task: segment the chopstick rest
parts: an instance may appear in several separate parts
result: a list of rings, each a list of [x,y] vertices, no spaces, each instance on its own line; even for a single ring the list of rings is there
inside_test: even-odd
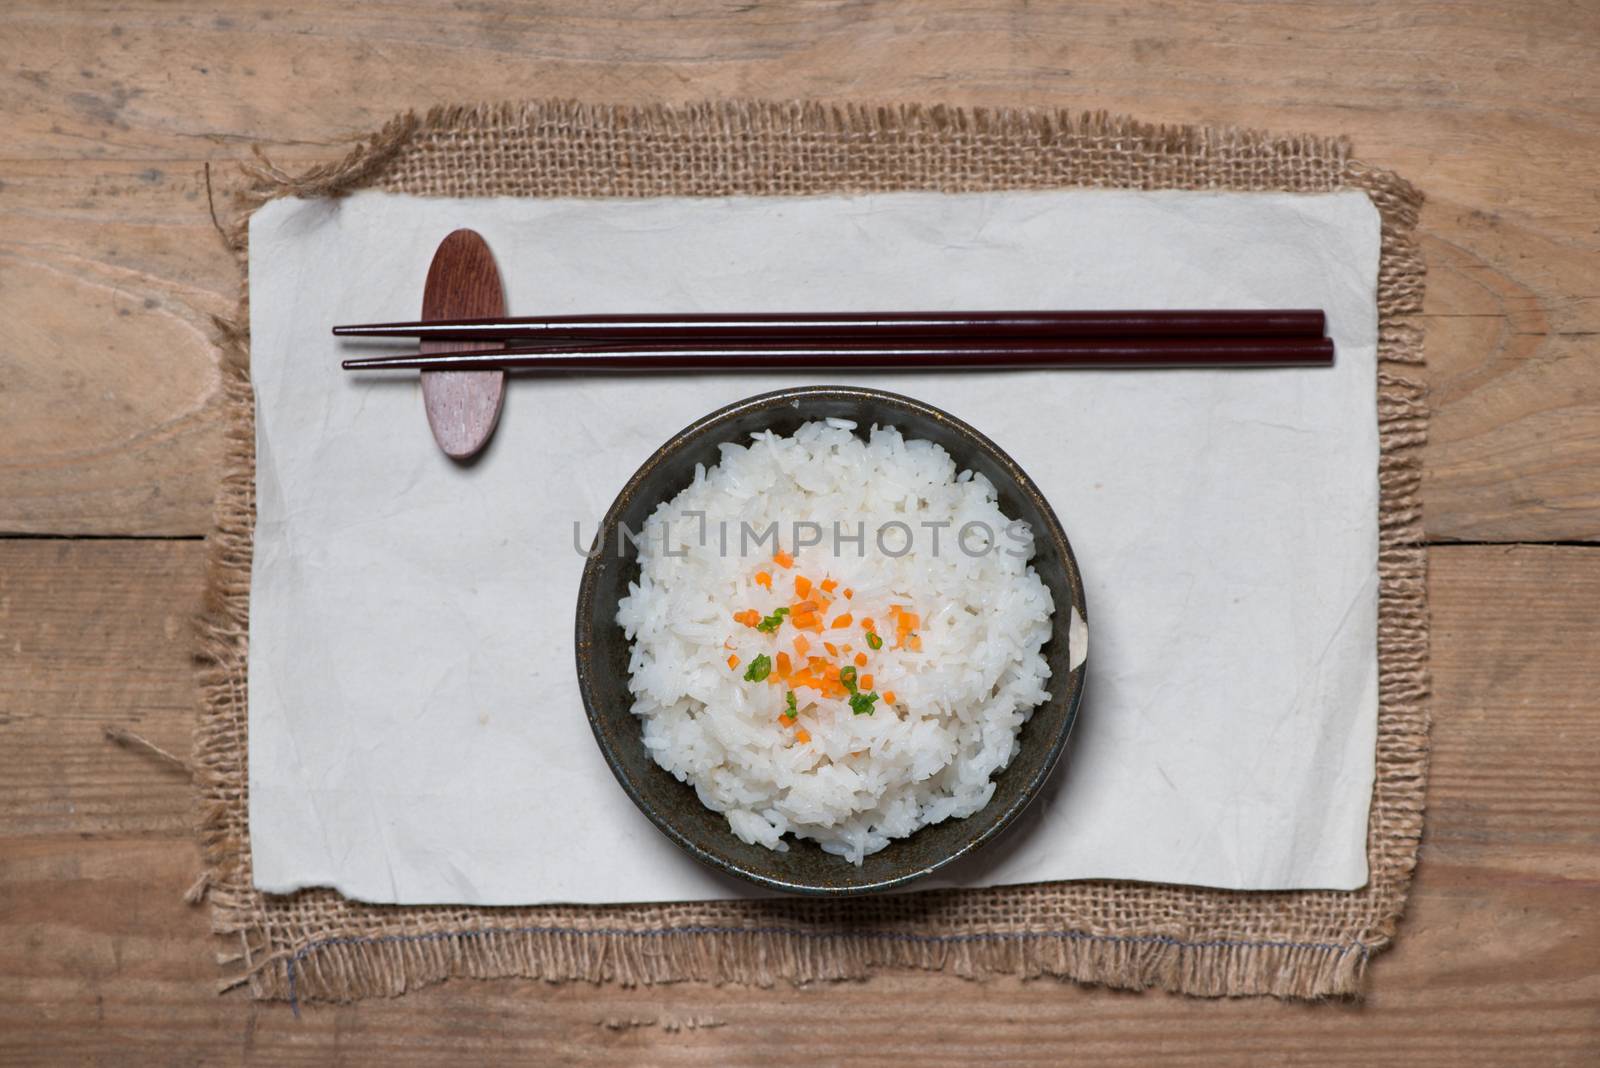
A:
[[[506,371],[492,370],[424,370],[421,375],[424,406],[430,428],[439,447],[455,461],[468,461],[484,448],[496,428],[503,405]],[[423,320],[500,317],[505,313],[505,300],[501,278],[491,250],[480,234],[470,229],[459,229],[446,236],[436,250],[427,275],[422,302]],[[421,341],[421,353],[441,353],[502,347],[492,343],[429,339]]]

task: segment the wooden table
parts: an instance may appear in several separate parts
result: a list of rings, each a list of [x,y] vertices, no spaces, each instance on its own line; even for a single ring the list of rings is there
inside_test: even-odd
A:
[[[1578,2],[1028,4],[988,0],[614,4],[542,2],[238,4],[10,0],[0,12],[0,624],[0,1061],[430,1063],[449,1054],[540,1063],[874,1064],[901,1052],[923,1063],[1219,1063],[1596,1064],[1600,1055],[1600,236],[1600,5]],[[218,994],[206,911],[181,902],[199,866],[184,775],[103,740],[103,725],[122,725],[183,754],[196,708],[189,653],[220,447],[219,380],[210,317],[233,309],[239,277],[208,215],[203,169],[246,157],[255,142],[289,170],[330,157],[399,110],[442,101],[551,96],[637,101],[744,95],[1103,108],[1156,120],[1348,133],[1364,160],[1400,171],[1423,188],[1432,423],[1425,481],[1434,629],[1434,757],[1422,864],[1397,947],[1376,961],[1364,1004],[1306,1005],[1121,994],[1050,981],[977,983],[921,972],[805,989],[615,988],[454,981],[397,999],[305,1011]]]

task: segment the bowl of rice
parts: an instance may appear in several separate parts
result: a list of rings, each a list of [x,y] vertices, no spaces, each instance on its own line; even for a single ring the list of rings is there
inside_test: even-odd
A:
[[[1068,741],[1084,687],[1087,615],[1079,572],[1066,536],[1043,493],[996,444],[954,416],[911,398],[862,387],[801,387],[753,397],[712,413],[668,440],[627,482],[601,524],[581,580],[576,629],[577,670],[583,701],[598,744],[623,789],[660,830],[701,861],[774,890],[850,895],[903,885],[972,852],[1001,833],[1041,789]]]

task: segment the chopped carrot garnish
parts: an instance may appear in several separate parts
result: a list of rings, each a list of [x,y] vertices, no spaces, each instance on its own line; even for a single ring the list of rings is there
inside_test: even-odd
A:
[[[736,670],[740,662],[738,655],[729,655],[727,662],[730,670]]]
[[[804,575],[797,575],[794,580],[794,589],[797,597],[804,598],[808,595],[811,589],[812,585],[811,581]]]
[[[896,703],[896,697],[894,691],[884,691],[883,698],[887,704],[892,705]]]
[[[853,599],[853,588],[846,588],[842,591],[845,599]]]
[[[831,593],[837,586],[837,581],[830,579],[825,579],[820,585],[820,587],[824,592]]]
[[[760,571],[755,576],[754,581],[758,584],[770,590],[772,586],[772,577],[770,573],[766,571]]]
[[[815,612],[821,607],[816,601],[809,599],[801,599],[790,606],[791,612],[796,615],[801,615]]]
[[[752,609],[748,609],[734,615],[733,619],[738,622],[750,627],[754,627],[761,622],[762,617],[759,612]]]
[[[873,689],[873,676],[870,674],[862,674],[859,679],[859,689],[869,691]]]
[[[920,616],[916,613],[904,611],[896,611],[896,647],[909,648],[915,651],[920,651],[920,638],[915,633],[920,624]]]
[[[777,671],[780,676],[786,676],[790,674],[792,669],[791,661],[789,655],[784,652],[778,652],[776,659]]]
[[[854,658],[854,663],[859,667],[863,667],[866,665],[868,658],[865,653],[857,653]]]
[[[818,631],[822,630],[820,617],[814,612],[809,612],[791,616],[791,622],[797,629]]]
[[[805,656],[810,647],[809,640],[803,635],[796,635],[793,642],[796,653],[801,656]]]
[[[848,627],[852,622],[852,616],[848,613],[844,613],[833,620],[830,626],[834,629],[842,629]]]
[[[798,743],[805,744],[810,742],[811,736],[807,730],[803,728],[799,728],[796,732],[795,737]]]
[[[837,657],[839,653],[837,646],[830,642],[823,642],[824,647],[831,656]]]
[[[773,559],[778,565],[786,569],[792,568],[794,561],[793,555],[785,551],[781,550],[774,554]]]

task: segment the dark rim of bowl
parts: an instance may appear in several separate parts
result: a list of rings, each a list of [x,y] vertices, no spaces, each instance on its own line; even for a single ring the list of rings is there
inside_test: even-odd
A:
[[[596,555],[586,562],[580,583],[575,633],[575,657],[581,697],[593,734],[612,773],[637,808],[663,833],[697,860],[761,886],[783,892],[826,897],[854,896],[892,889],[924,877],[968,855],[999,836],[1035,798],[1058,764],[1075,724],[1086,678],[1087,659],[1071,672],[1074,679],[1070,695],[1050,696],[1049,702],[1065,699],[1069,702],[1064,721],[1038,771],[1011,804],[954,851],[915,870],[870,883],[839,887],[790,882],[751,870],[692,841],[643,798],[601,729],[592,689],[591,669],[596,572]],[[1074,607],[1087,625],[1087,609],[1078,565],[1062,526],[1045,496],[1015,461],[988,437],[964,421],[932,405],[901,394],[861,387],[820,385],[788,388],[745,398],[710,413],[684,428],[653,452],[620,490],[597,530],[598,543],[603,544],[645,480],[675,454],[717,426],[747,412],[820,399],[844,399],[876,403],[913,412],[951,427],[1005,470],[1019,492],[1029,497],[1047,525],[1046,535],[1060,555],[1073,600],[1066,618],[1055,612],[1062,634]]]

